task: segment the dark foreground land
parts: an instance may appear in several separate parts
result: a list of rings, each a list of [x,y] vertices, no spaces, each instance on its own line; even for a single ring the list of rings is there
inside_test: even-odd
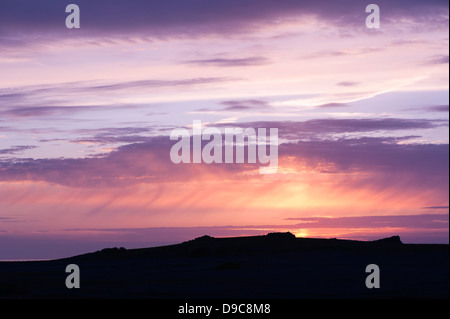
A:
[[[166,299],[227,298],[269,298],[274,299],[329,298],[449,298],[449,245],[424,245],[402,244],[398,236],[369,242],[329,239],[318,239],[296,238],[290,233],[281,233],[263,236],[228,238],[214,238],[206,236],[176,245],[151,248],[126,250],[114,248],[69,258],[49,261],[15,262],[0,262],[0,298],[162,298]],[[65,284],[66,278],[69,274],[64,271],[69,264],[77,264],[80,269],[80,289],[68,289]],[[366,266],[370,264],[377,264],[380,269],[380,288],[367,289],[365,282],[367,277]]]

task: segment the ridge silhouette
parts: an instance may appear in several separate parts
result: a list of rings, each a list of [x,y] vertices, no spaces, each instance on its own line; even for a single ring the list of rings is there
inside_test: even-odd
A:
[[[0,262],[0,298],[154,298],[158,299],[237,298],[271,298],[275,299],[316,298],[448,298],[449,260],[449,244],[404,244],[398,235],[371,241],[346,240],[342,239],[297,238],[290,232],[254,236],[217,238],[206,235],[174,245],[134,249],[110,248],[71,257],[47,261],[13,262]],[[368,289],[365,285],[365,267],[370,264],[377,264],[381,270],[381,289]],[[81,289],[67,289],[64,284],[66,276],[65,269],[68,264],[79,265]]]
[[[221,237],[217,238],[206,235],[178,244],[146,248],[132,249],[128,250],[122,247],[118,248],[106,248],[96,252],[72,257],[73,258],[98,258],[105,257],[109,258],[116,257],[122,258],[142,255],[167,256],[171,255],[175,256],[202,257],[215,256],[239,253],[266,253],[295,251],[299,252],[304,251],[336,250],[358,250],[373,251],[383,249],[395,250],[404,246],[399,236],[393,236],[372,241],[365,241],[338,239],[306,238],[302,237],[298,238],[293,234],[289,232],[277,232],[258,236],[228,237]]]

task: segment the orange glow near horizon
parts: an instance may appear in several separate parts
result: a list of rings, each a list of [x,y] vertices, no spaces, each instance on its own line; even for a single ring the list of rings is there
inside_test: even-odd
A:
[[[384,188],[379,188],[366,182],[367,174],[360,180],[358,173],[342,174],[326,174],[311,171],[289,174],[275,174],[262,177],[258,176],[245,180],[234,179],[220,180],[220,176],[205,174],[194,180],[183,182],[140,183],[132,186],[116,188],[75,188],[40,182],[0,182],[0,193],[4,214],[30,221],[21,223],[11,223],[3,227],[8,231],[29,231],[39,226],[52,231],[67,228],[117,228],[176,227],[270,225],[287,225],[286,218],[328,216],[332,217],[410,214],[420,208],[428,205],[432,191],[419,193],[414,189],[404,188],[402,183]],[[306,228],[292,231],[302,237],[306,235],[319,236],[316,230]],[[336,237],[336,233],[329,236]]]

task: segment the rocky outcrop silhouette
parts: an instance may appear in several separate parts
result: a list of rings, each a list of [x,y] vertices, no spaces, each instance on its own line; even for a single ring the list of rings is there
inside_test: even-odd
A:
[[[397,236],[392,236],[390,237],[377,240],[372,241],[377,244],[395,245],[401,245],[403,244],[400,238],[400,236],[396,235]]]

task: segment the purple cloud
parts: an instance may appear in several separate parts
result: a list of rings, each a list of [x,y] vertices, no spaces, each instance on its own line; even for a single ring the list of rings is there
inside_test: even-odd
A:
[[[309,217],[287,218],[285,220],[301,222],[295,226],[305,228],[370,228],[374,227],[378,228],[387,227],[422,228],[441,229],[448,229],[449,225],[449,216],[446,214],[424,214],[420,215],[397,215],[375,216],[336,217]]]
[[[256,56],[257,57],[237,58],[233,59],[227,58],[203,59],[197,60],[193,60],[185,61],[185,63],[190,64],[201,66],[205,66],[228,67],[235,67],[256,66],[270,64],[270,60],[264,57],[260,57]]]
[[[190,87],[199,86],[207,84],[222,83],[238,80],[236,78],[224,77],[210,77],[208,78],[194,78],[165,80],[153,79],[134,81],[110,82],[100,84],[95,81],[85,81],[60,83],[55,85],[43,85],[25,86],[12,89],[8,88],[0,89],[0,100],[5,104],[9,104],[20,105],[27,104],[29,100],[52,94],[56,92],[65,94],[98,93],[114,92],[133,89],[138,90],[144,90],[177,87]]]
[[[131,89],[146,89],[168,87],[188,87],[213,83],[218,83],[232,81],[237,79],[233,78],[213,77],[215,78],[196,78],[176,80],[151,80],[133,81],[116,83],[101,85],[94,85],[80,88],[81,91],[91,91],[95,92],[108,91],[113,91]]]
[[[230,111],[254,110],[268,109],[270,107],[269,103],[263,100],[259,100],[251,99],[249,100],[233,100],[225,101],[221,102],[221,104],[226,106],[223,110]]]
[[[429,129],[444,126],[448,126],[448,120],[442,120],[412,119],[392,118],[369,118],[365,119],[318,119],[301,122],[285,121],[263,121],[257,122],[235,123],[231,125],[244,128],[251,127],[256,128],[260,127],[265,128],[278,128],[280,136],[287,138],[304,138],[326,134],[367,132],[373,132],[380,131],[389,132],[402,130]],[[225,127],[231,124],[224,123],[215,125]],[[340,104],[338,105],[328,105],[331,106],[344,106]]]
[[[0,155],[8,154],[9,155],[19,153],[28,150],[37,148],[37,146],[27,145],[20,145],[18,146],[13,146],[9,148],[5,149],[0,149]]]
[[[340,26],[362,26],[366,16],[365,9],[367,3],[356,0],[339,1],[285,0],[216,0],[212,6],[209,0],[175,0],[157,1],[133,0],[125,2],[118,0],[110,0],[107,5],[95,1],[77,0],[82,16],[82,27],[76,32],[66,29],[64,22],[66,3],[52,0],[37,1],[27,0],[3,0],[0,12],[0,28],[8,33],[14,32],[22,33],[22,38],[13,38],[25,45],[31,34],[43,32],[49,34],[54,33],[76,36],[96,33],[100,35],[136,32],[144,32],[157,37],[172,35],[192,35],[218,33],[235,33],[250,30],[262,24],[274,24],[278,19],[306,16],[314,16],[321,20]],[[425,2],[417,0],[407,2],[380,0],[377,3],[382,10],[384,22],[406,19],[428,26],[448,24],[448,2],[439,0]],[[11,45],[12,40],[8,37],[2,37],[2,44]]]
[[[434,106],[428,107],[428,110],[435,112],[444,112],[448,113],[449,111],[449,105],[438,105]]]
[[[404,173],[409,173],[413,176],[421,177],[430,182],[434,179],[441,182],[441,187],[448,187],[448,167],[449,155],[448,144],[396,144],[394,138],[371,138],[370,137],[353,139],[300,141],[295,143],[288,143],[280,145],[279,152],[280,156],[295,156],[299,158],[305,158],[317,165],[328,163],[335,165],[339,171],[351,170],[372,171],[389,174]]]
[[[449,62],[449,55],[436,55],[429,58],[429,59],[425,61],[425,64],[437,65],[444,64],[448,64]]]
[[[76,113],[88,109],[92,109],[92,107],[82,106],[35,106],[31,107],[17,107],[1,112],[2,116],[15,118],[36,117],[44,117],[60,115],[67,115]]]
[[[0,118],[20,118],[65,116],[86,111],[102,111],[114,109],[133,108],[148,107],[148,104],[123,104],[81,105],[68,105],[71,98],[75,99],[80,95],[116,93],[122,91],[144,91],[148,92],[163,89],[184,89],[198,87],[209,84],[218,84],[240,80],[236,78],[224,77],[212,77],[208,78],[195,78],[164,80],[153,80],[125,81],[113,83],[109,82],[103,84],[99,84],[95,81],[69,82],[52,85],[43,85],[25,86],[12,89],[10,88],[0,89]],[[64,101],[54,99],[55,96],[64,96]]]
[[[323,58],[330,57],[350,56],[357,55],[362,55],[383,51],[384,49],[385,48],[373,47],[365,47],[363,48],[359,48],[355,50],[328,50],[315,52],[302,57],[302,58],[307,59]]]
[[[13,159],[0,161],[0,181],[21,181],[25,180],[44,181],[75,187],[117,187],[136,184],[186,180],[198,177],[199,172],[209,174],[227,174],[228,178],[241,178],[239,173],[257,169],[260,164],[181,164],[177,165],[172,163],[169,156],[173,142],[166,136],[149,138],[141,143],[135,143],[119,147],[111,153],[94,158],[68,159]],[[444,193],[448,194],[448,168],[449,154],[448,145],[430,144],[397,144],[395,138],[361,138],[357,139],[322,140],[300,141],[293,143],[279,144],[280,165],[283,165],[283,158],[289,158],[291,165],[296,162],[306,162],[310,168],[324,170],[324,167],[333,167],[334,172],[358,172],[373,173],[367,182],[375,186],[382,187],[402,181],[408,181],[407,187],[438,189]],[[137,137],[130,136],[130,141]]]
[[[342,82],[340,82],[336,84],[337,86],[350,87],[356,86],[360,84],[360,82],[344,81]]]
[[[146,138],[133,136],[125,137],[113,138],[113,142],[124,141],[142,140],[145,142],[124,145],[109,153],[92,157],[67,159],[63,158],[47,159],[16,159],[0,160],[0,181],[42,181],[59,184],[71,187],[120,187],[142,183],[157,183],[195,179],[199,175],[198,165],[184,164],[177,165],[172,163],[170,159],[170,150],[174,143],[168,136],[150,137]],[[199,172],[208,173],[223,174],[259,168],[259,164],[231,164],[227,165],[219,164],[201,164],[203,169]],[[106,141],[101,139],[96,141]]]
[[[380,186],[387,185],[399,176],[416,186],[434,188],[438,185],[443,191],[448,190],[448,170],[449,152],[447,144],[403,144],[397,142],[409,139],[415,136],[391,137],[371,137],[331,139],[328,135],[339,133],[370,133],[375,132],[433,128],[448,125],[448,121],[417,119],[380,118],[382,119],[322,119],[299,122],[298,121],[233,123],[233,127],[278,128],[280,137],[293,141],[279,145],[280,166],[285,158],[290,158],[291,164],[305,162],[313,169],[325,170],[320,167],[331,167],[334,172],[361,172],[376,173],[376,181]],[[166,136],[149,137],[146,133],[154,133],[154,127],[125,127],[88,130],[80,130],[78,134],[87,134],[91,136],[72,140],[72,142],[113,143],[130,143],[119,147],[113,152],[94,157],[71,159],[12,159],[0,161],[0,181],[21,181],[25,180],[42,181],[76,187],[117,187],[141,183],[152,183],[195,178],[199,174],[198,165],[185,164],[175,165],[170,160],[170,149],[174,143]],[[239,178],[239,173],[257,169],[259,164],[201,164],[201,172],[216,174],[227,174],[231,177]],[[238,107],[242,104],[257,107],[265,105],[263,100],[234,100],[221,103],[230,107]],[[3,155],[30,149],[30,146],[19,146],[2,150]],[[231,126],[225,123],[215,125],[221,127]]]
[[[339,107],[343,107],[348,106],[348,104],[342,103],[326,103],[328,104],[323,104],[318,106],[318,107],[323,108],[328,108]]]

